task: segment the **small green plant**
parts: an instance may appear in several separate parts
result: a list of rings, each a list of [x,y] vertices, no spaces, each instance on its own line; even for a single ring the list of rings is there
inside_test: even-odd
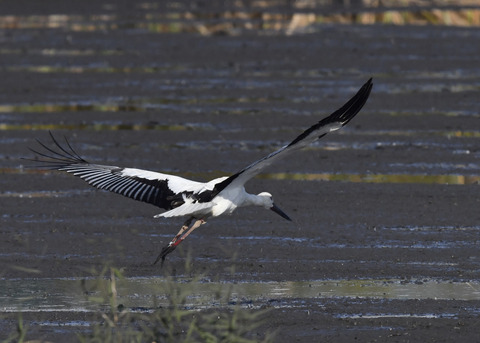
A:
[[[244,343],[263,342],[269,342],[273,340],[272,334],[266,333],[260,341],[254,333],[262,325],[266,310],[249,310],[231,301],[232,295],[232,287],[223,285],[215,292],[217,296],[213,305],[211,299],[207,301],[207,305],[203,304],[196,306],[189,305],[190,298],[195,292],[195,285],[202,281],[202,276],[196,275],[186,280],[172,276],[166,276],[165,281],[156,285],[154,290],[157,294],[153,298],[152,306],[140,312],[125,308],[119,301],[117,286],[124,278],[121,271],[117,268],[105,266],[93,286],[87,287],[87,282],[82,284],[83,290],[89,301],[99,304],[102,308],[99,312],[100,323],[93,326],[91,334],[78,336],[79,340],[84,343],[102,342],[164,342],[168,343],[191,342],[223,343],[232,342]],[[166,304],[160,305],[156,302],[157,296],[166,297]]]
[[[24,325],[23,322],[23,318],[21,314],[21,312],[18,317],[18,320],[16,328],[14,332],[9,335],[6,339],[1,342],[5,343],[9,343],[12,342],[23,343],[25,340],[27,329]]]

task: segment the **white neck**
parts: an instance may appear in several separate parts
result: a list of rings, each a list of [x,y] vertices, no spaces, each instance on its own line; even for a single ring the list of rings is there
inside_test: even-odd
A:
[[[271,207],[272,203],[272,200],[268,197],[263,195],[259,195],[247,193],[244,201],[242,205],[240,206],[254,206]]]

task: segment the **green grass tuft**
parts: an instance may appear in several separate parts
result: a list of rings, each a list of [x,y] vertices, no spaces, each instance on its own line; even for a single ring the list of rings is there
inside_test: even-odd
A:
[[[273,342],[273,333],[261,333],[261,325],[265,322],[267,310],[254,310],[245,308],[232,300],[232,286],[220,284],[219,289],[215,291],[216,299],[209,299],[200,306],[189,304],[190,298],[195,292],[195,287],[202,279],[202,275],[195,275],[187,280],[173,276],[167,276],[164,282],[155,285],[152,306],[139,312],[127,308],[120,303],[116,285],[121,282],[124,277],[119,269],[112,267],[105,267],[101,272],[96,282],[88,288],[86,283],[81,284],[88,300],[97,303],[102,306],[103,310],[99,311],[99,322],[94,325],[90,333],[77,336],[79,341],[85,343],[100,342],[104,343],[113,342],[117,343],[126,342],[166,342],[170,343],[195,342],[221,343],[225,342],[251,343],[256,342]],[[158,294],[167,299],[166,304],[160,305],[156,301]]]

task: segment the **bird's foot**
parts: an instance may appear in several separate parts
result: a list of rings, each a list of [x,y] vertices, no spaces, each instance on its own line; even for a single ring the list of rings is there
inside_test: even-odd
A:
[[[178,233],[168,245],[164,247],[154,263],[154,266],[160,259],[162,260],[161,265],[162,267],[164,262],[167,255],[175,250],[175,249],[182,241],[186,239],[189,234],[198,227],[206,222],[204,219],[198,219],[189,230],[187,225],[192,220],[190,219],[182,227]],[[189,231],[185,232],[187,228]]]
[[[172,252],[176,249],[177,244],[173,244],[175,243],[172,240],[167,246],[163,247],[161,252],[158,256],[153,264],[154,266],[161,258],[161,266],[163,266],[163,264],[167,255]]]

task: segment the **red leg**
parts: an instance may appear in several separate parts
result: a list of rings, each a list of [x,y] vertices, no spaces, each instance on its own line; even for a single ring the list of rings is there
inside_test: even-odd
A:
[[[169,244],[169,245],[173,244],[181,237],[184,232],[185,231],[187,230],[191,223],[194,218],[192,217],[185,222],[177,234],[172,240]]]
[[[177,234],[168,245],[164,247],[154,263],[155,265],[161,258],[162,262],[162,266],[167,255],[173,251],[189,234],[206,222],[205,220],[201,219],[196,220],[194,224],[188,229],[188,225],[190,224],[193,219],[193,217],[188,220],[185,223]],[[187,229],[188,231],[184,233]]]

